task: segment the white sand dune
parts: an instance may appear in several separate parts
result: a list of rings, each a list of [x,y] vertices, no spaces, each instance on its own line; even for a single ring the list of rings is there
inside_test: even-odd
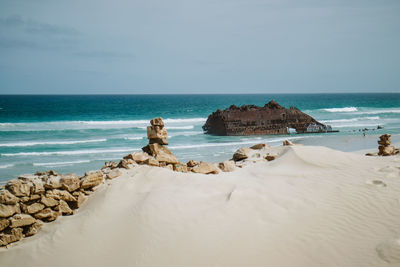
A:
[[[273,162],[256,163],[230,173],[222,173],[217,175],[181,174],[161,168],[152,168],[145,166],[133,169],[98,190],[75,216],[65,217],[46,225],[40,233],[0,252],[0,266],[223,266],[242,266],[303,267],[324,266],[353,267],[400,266],[400,157],[369,157],[335,151],[324,147],[295,146],[280,148],[284,154]]]

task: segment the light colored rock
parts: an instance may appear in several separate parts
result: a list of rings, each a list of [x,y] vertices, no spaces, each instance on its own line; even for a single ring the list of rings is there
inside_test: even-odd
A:
[[[251,149],[258,150],[265,148],[268,148],[269,146],[270,145],[263,143],[259,143],[261,144],[257,144],[250,147]]]
[[[37,194],[32,195],[30,197],[30,201],[40,200],[41,199],[41,195]]]
[[[143,151],[154,157],[157,161],[161,162],[165,162],[168,164],[175,164],[179,163],[178,159],[176,158],[168,148],[160,144],[156,143],[152,144],[150,144],[142,148]]]
[[[30,174],[21,174],[23,175],[19,175],[18,179],[24,181],[24,182],[28,182],[39,179],[39,176]]]
[[[48,222],[56,220],[60,213],[49,208],[46,208],[33,215],[36,219],[45,220],[43,221],[48,221]]]
[[[155,159],[155,158],[151,156],[152,157],[150,157],[143,163],[150,166],[159,166],[159,161]]]
[[[216,166],[210,163],[200,162],[200,164],[192,168],[192,172],[196,173],[207,174],[218,174],[219,172]]]
[[[267,161],[271,161],[276,159],[276,156],[274,155],[266,155],[265,158]]]
[[[5,246],[11,243],[16,242],[22,239],[23,237],[23,229],[21,228],[14,228],[4,233],[0,233],[0,246]]]
[[[147,153],[143,152],[134,152],[124,157],[124,159],[131,159],[137,163],[139,164],[143,164],[149,157],[149,155]]]
[[[24,233],[26,237],[32,236],[36,234],[43,225],[43,222],[39,220],[35,220],[37,221],[33,224],[27,227],[26,231]]]
[[[218,165],[219,168],[224,172],[231,172],[235,170],[236,169],[235,162],[231,160],[227,160],[229,161],[220,162]]]
[[[113,169],[118,167],[118,163],[113,161],[108,161],[104,163],[106,164],[101,168],[103,169],[108,168]]]
[[[187,167],[194,167],[198,165],[199,163],[193,160],[191,160],[186,163]]]
[[[133,168],[137,163],[131,159],[123,159],[119,162],[118,167],[118,168],[122,168],[129,169]]]
[[[73,174],[70,174],[60,177],[61,189],[67,190],[68,192],[72,192],[80,188],[80,179],[77,175]]]
[[[173,169],[174,169],[172,164],[169,164],[161,167],[168,169],[169,169],[173,171]]]
[[[150,119],[150,124],[153,126],[160,126],[161,128],[164,127],[164,123],[162,118],[160,117],[156,117],[158,118],[155,118],[151,120]]]
[[[0,204],[0,218],[6,218],[11,216],[15,214],[16,213],[20,213],[20,208],[18,204],[14,205],[10,205]]]
[[[75,209],[73,210],[80,208],[83,203],[86,199],[87,198],[83,192],[74,192],[74,196],[76,200],[77,201],[73,201],[69,202],[68,203],[71,209]]]
[[[37,202],[30,205],[21,206],[22,211],[25,213],[32,214],[36,213],[45,208],[45,205],[41,203]]]
[[[35,175],[40,176],[59,176],[59,174],[52,170],[48,170],[48,171],[41,172],[41,171],[36,172]]]
[[[43,181],[39,179],[33,179],[35,180],[31,180],[31,194],[39,194],[44,193],[45,190]]]
[[[41,203],[45,205],[47,207],[53,207],[58,205],[59,203],[59,201],[49,197],[43,196],[41,198]]]
[[[2,231],[10,225],[10,220],[8,219],[3,219],[5,218],[1,219],[0,220],[0,231]]]
[[[118,168],[111,170],[106,176],[107,179],[113,179],[118,177],[123,174],[122,173]]]
[[[251,149],[246,147],[243,147],[239,149],[234,153],[233,158],[234,161],[238,161],[246,159],[249,157],[252,151]]]
[[[22,180],[14,179],[9,181],[8,182],[6,185],[6,189],[12,193],[14,195],[18,197],[29,196],[30,194],[30,185]]]
[[[14,195],[7,190],[1,190],[0,193],[0,204],[4,204],[13,205],[17,203],[18,203],[19,199]]]
[[[45,197],[51,198],[57,200],[72,201],[76,201],[76,200],[68,191],[64,190],[53,189],[55,190],[50,190],[46,191]]]
[[[61,176],[49,176],[44,185],[45,189],[57,189],[61,188],[60,177]]]
[[[31,215],[25,214],[15,214],[14,216],[10,218],[10,227],[13,228],[25,226],[30,225],[36,222],[35,217],[34,219]]]
[[[73,211],[65,201],[61,200],[60,201],[59,205],[55,208],[55,210],[60,212],[63,215],[72,215],[73,213]]]
[[[379,150],[378,155],[384,156],[388,156],[393,155],[395,151],[395,148],[396,147],[388,145],[390,146],[379,146],[378,148]]]
[[[186,165],[181,163],[179,163],[174,165],[173,166],[173,170],[177,172],[187,173],[188,171],[188,169]]]
[[[81,180],[81,188],[86,189],[92,188],[102,183],[104,179],[103,176],[103,174],[100,170],[96,171],[87,172],[85,175]]]
[[[284,145],[282,146],[289,146],[294,145],[291,141],[287,140],[284,140],[282,144]]]
[[[168,135],[168,133],[166,129],[159,126],[148,126],[147,129],[147,135],[150,144],[155,143],[157,143],[163,145],[168,145],[168,139],[167,141]]]

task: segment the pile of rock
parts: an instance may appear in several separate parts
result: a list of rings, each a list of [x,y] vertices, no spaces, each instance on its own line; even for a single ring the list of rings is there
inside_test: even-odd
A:
[[[215,174],[219,173],[218,168],[213,164],[202,162],[199,163],[192,160],[185,164],[180,162],[174,154],[166,147],[168,144],[168,133],[164,126],[165,126],[162,118],[158,117],[151,120],[150,123],[152,125],[147,127],[147,136],[150,143],[141,149],[144,152],[138,152],[132,153],[124,157],[118,164],[113,162],[107,162],[103,169],[107,173],[116,168],[122,168],[129,169],[139,165],[146,165],[166,168],[177,172],[181,172],[185,173],[190,172],[208,174]]]
[[[44,172],[38,172],[33,175],[21,175],[16,179],[10,180],[0,192],[0,246],[5,246],[11,243],[18,241],[24,237],[32,236],[40,229],[44,222],[50,222],[56,220],[59,216],[66,215],[72,215],[95,189],[99,185],[107,178],[115,177],[115,172],[111,174],[106,175],[101,171],[95,171],[87,172],[82,178],[74,174],[61,175],[51,170]]]
[[[385,134],[378,137],[381,139],[377,141],[379,145],[378,150],[379,150],[378,155],[383,156],[388,156],[398,154],[400,151],[393,146],[392,147],[390,139],[391,135],[389,134]]]

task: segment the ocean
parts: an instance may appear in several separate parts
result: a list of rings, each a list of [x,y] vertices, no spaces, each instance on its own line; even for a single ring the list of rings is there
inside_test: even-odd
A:
[[[101,168],[105,161],[121,159],[126,154],[137,151],[147,144],[146,131],[150,119],[160,116],[164,119],[169,135],[169,148],[183,162],[193,159],[199,161],[216,162],[230,158],[235,150],[241,147],[263,142],[279,146],[283,140],[288,139],[296,143],[327,146],[344,151],[352,151],[377,148],[376,137],[384,133],[391,133],[393,141],[400,141],[400,94],[396,93],[372,94],[294,94],[236,95],[13,95],[0,95],[0,184],[21,174],[51,169],[63,173],[73,173],[82,174],[86,171]],[[303,134],[227,137],[204,135],[201,127],[205,122],[208,115],[219,108],[224,109],[233,104],[239,106],[245,104],[263,105],[273,99],[285,107],[294,106],[321,122],[331,126],[340,133],[316,134]],[[364,137],[361,130],[365,128],[369,129]],[[379,124],[384,129],[376,129]]]

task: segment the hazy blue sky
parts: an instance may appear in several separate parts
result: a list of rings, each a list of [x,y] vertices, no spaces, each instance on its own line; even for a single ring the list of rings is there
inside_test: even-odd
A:
[[[228,93],[353,92],[400,92],[400,0],[187,0],[70,0],[66,1],[48,0],[0,0],[0,93],[181,93]]]

